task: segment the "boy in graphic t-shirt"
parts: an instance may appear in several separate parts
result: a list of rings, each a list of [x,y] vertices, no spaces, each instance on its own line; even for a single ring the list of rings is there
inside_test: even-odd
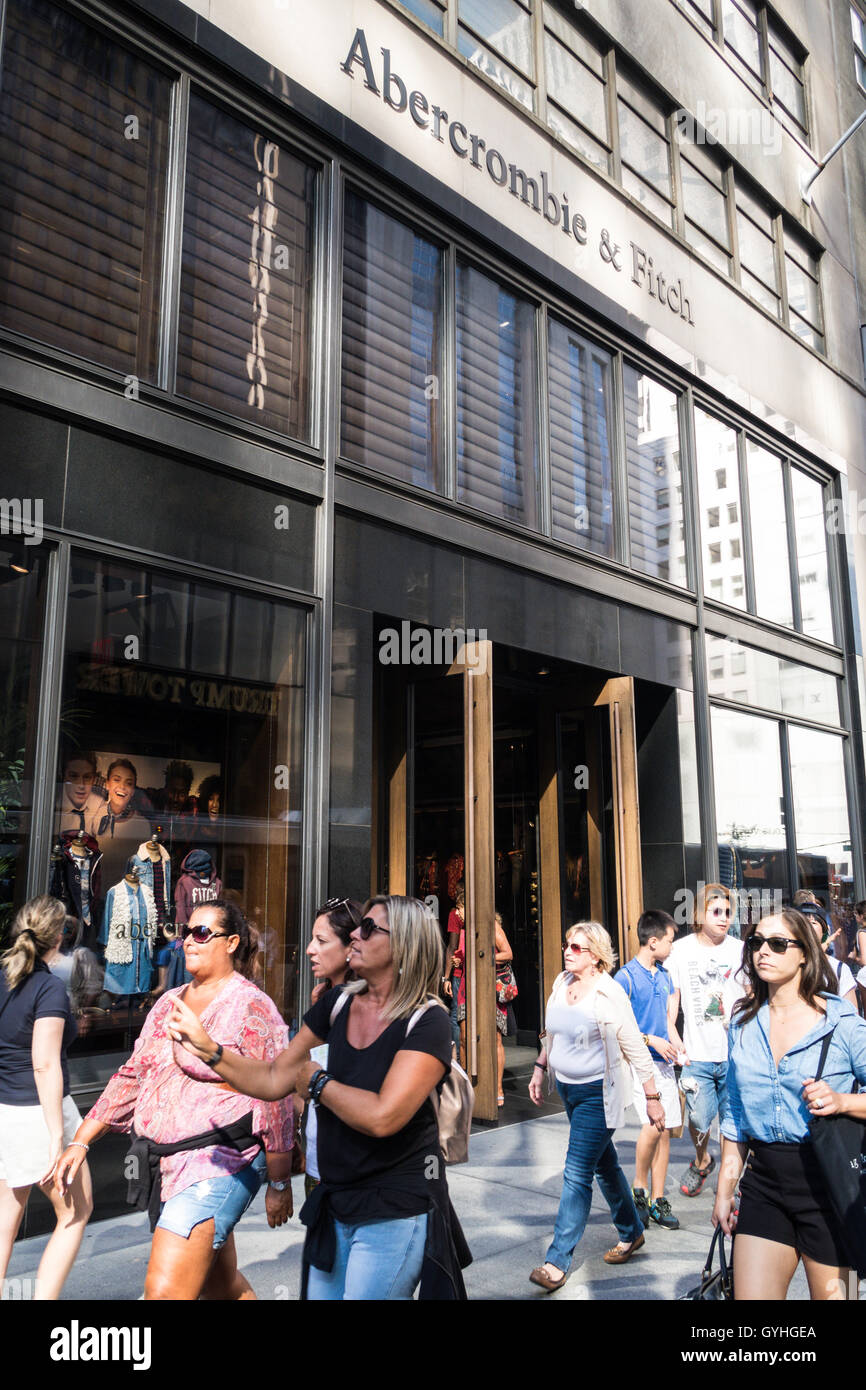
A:
[[[686,1099],[686,1111],[696,1155],[681,1180],[680,1191],[688,1197],[698,1196],[716,1161],[708,1152],[710,1129],[717,1114],[721,1123],[728,1114],[727,1086],[728,1032],[732,1008],[744,992],[742,966],[742,941],[728,936],[731,914],[729,893],[721,884],[705,884],[697,893],[694,932],[674,945],[667,967],[675,988],[671,1001],[671,1015],[675,1019],[681,1003],[683,1014],[683,1043],[689,1062],[682,1068],[681,1083]]]

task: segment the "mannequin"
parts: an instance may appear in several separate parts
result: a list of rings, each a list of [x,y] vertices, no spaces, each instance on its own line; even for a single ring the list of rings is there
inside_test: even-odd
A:
[[[158,925],[163,928],[171,919],[171,863],[169,854],[159,841],[158,832],[154,831],[150,839],[140,845],[132,861],[138,871],[140,879],[153,893],[156,908]]]
[[[187,854],[182,865],[182,873],[176,886],[174,895],[175,907],[175,919],[179,926],[186,924],[195,908],[216,900],[222,896],[222,882],[216,874],[212,858],[208,851],[196,848]]]
[[[137,866],[130,860],[127,872],[107,893],[99,940],[105,948],[105,972],[104,989],[109,993],[117,995],[149,994],[151,986],[154,942],[157,926],[156,908],[152,891],[140,878]]]
[[[83,924],[85,935],[84,944],[88,944],[88,938],[92,942],[99,916],[99,902],[101,894],[101,864],[102,858],[96,838],[81,830],[64,832],[60,837],[59,848],[63,863],[60,897],[71,915],[79,918]]]

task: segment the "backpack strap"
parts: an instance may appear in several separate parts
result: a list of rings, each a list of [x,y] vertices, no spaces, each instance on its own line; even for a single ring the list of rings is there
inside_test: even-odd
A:
[[[407,1025],[405,1037],[407,1037],[421,1017],[432,1007],[439,1006],[445,1008],[436,997],[430,996],[427,1001],[413,1012]]]

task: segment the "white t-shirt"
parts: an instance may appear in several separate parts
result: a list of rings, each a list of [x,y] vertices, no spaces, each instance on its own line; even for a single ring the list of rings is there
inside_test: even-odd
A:
[[[320,1178],[317,1157],[317,1124],[316,1105],[312,1101],[308,1103],[306,1120],[305,1139],[305,1173],[318,1182]],[[310,1050],[310,1057],[313,1062],[326,1069],[328,1061],[328,1044],[324,1043]]]
[[[742,960],[742,942],[728,935],[717,947],[703,945],[696,933],[675,943],[666,965],[676,988],[680,991],[683,1014],[683,1044],[691,1061],[726,1062],[728,1055],[728,1029],[734,1004],[745,992],[744,976],[740,971]]]
[[[855,988],[856,981],[854,976],[848,965],[843,961],[832,958],[830,958],[830,964],[837,978],[839,995],[843,997],[852,989]]]
[[[568,1005],[565,990],[561,990],[557,1001],[548,1005],[545,1028],[554,1034],[552,1047],[548,1062],[557,1079],[568,1084],[585,1084],[603,1079],[605,1072],[605,1053],[600,1030],[596,1017],[592,994],[577,1004]]]

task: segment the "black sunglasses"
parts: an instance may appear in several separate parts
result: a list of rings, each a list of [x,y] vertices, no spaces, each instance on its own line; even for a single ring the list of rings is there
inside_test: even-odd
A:
[[[232,934],[221,932],[213,932],[208,927],[198,925],[193,927],[187,925],[180,927],[182,941],[190,937],[198,944],[205,944],[211,940],[218,937],[226,937]]]
[[[765,937],[758,933],[755,933],[746,940],[746,945],[751,952],[755,953],[760,950],[762,946],[767,945],[774,953],[782,955],[792,946],[804,949],[802,942],[779,936]]]
[[[383,934],[390,934],[390,929],[381,927],[371,917],[364,917],[359,924],[358,929],[361,940],[366,941],[375,932],[380,932]]]

